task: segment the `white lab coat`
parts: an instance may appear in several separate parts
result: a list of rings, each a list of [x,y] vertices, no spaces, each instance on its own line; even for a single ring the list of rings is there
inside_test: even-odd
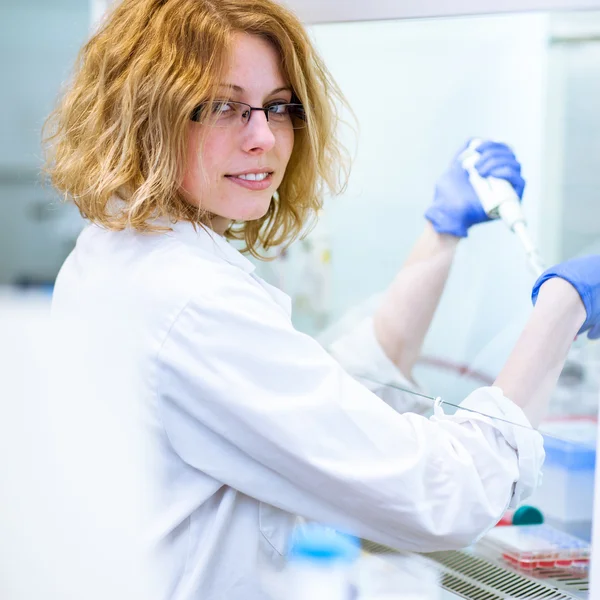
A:
[[[90,383],[109,380],[112,367],[120,366],[121,375],[146,409],[143,425],[153,452],[152,475],[156,484],[156,499],[147,531],[161,539],[161,565],[168,582],[166,597],[190,600],[261,600],[258,566],[265,558],[274,565],[280,563],[297,515],[400,549],[428,551],[466,546],[497,521],[512,500],[513,506],[535,487],[544,456],[539,434],[467,413],[446,417],[440,410],[431,420],[416,414],[399,414],[343,370],[366,374],[376,380],[396,379],[398,374],[376,343],[369,320],[331,347],[335,359],[310,337],[295,330],[290,321],[290,298],[253,274],[254,265],[219,236],[181,221],[168,233],[153,235],[108,231],[96,226],[86,227],[58,276],[53,301],[53,315],[85,324],[78,354],[102,358],[86,360]],[[498,388],[481,388],[464,402],[482,411],[528,425],[526,417]]]

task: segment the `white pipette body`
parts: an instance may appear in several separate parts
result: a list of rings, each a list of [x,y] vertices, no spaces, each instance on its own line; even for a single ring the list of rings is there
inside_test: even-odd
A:
[[[474,167],[481,156],[477,150],[482,140],[474,139],[460,157],[463,167],[467,171],[470,182],[476,193],[487,215],[491,218],[500,218],[517,236],[525,250],[531,268],[537,276],[541,275],[545,268],[539,252],[530,235],[518,196],[510,183],[502,179],[491,177],[482,178]]]

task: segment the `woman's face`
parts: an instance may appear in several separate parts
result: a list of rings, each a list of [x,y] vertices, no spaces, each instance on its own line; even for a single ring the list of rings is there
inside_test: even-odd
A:
[[[241,120],[227,127],[217,127],[190,121],[186,166],[182,183],[182,188],[189,202],[206,210],[214,216],[211,223],[212,229],[223,234],[231,221],[249,221],[259,219],[267,212],[273,195],[281,183],[293,149],[294,131],[290,124],[270,126],[263,111],[252,111],[250,120],[244,125]],[[274,101],[291,103],[292,92],[281,71],[279,57],[274,47],[267,41],[257,36],[240,33],[235,38],[226,79],[221,84],[218,100],[243,102],[255,107],[262,107]],[[206,134],[204,145],[201,149],[200,134]],[[256,180],[244,176],[248,174],[257,174]],[[266,172],[267,178],[260,180]]]

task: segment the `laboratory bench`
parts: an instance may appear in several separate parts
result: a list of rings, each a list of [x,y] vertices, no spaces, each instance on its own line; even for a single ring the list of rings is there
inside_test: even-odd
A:
[[[521,598],[529,600],[541,599],[548,600],[587,600],[589,593],[589,563],[584,567],[542,567],[531,569],[525,569],[509,564],[499,551],[482,541],[465,550],[436,552],[425,554],[411,555],[426,563],[436,571],[440,587],[436,600],[454,600],[458,598],[477,600],[501,600],[507,598]],[[363,542],[363,550],[384,560],[400,555],[409,555],[411,553],[399,553],[380,545],[369,542]]]

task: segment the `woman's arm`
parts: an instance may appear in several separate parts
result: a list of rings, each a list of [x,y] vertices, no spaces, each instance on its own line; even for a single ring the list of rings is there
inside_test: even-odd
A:
[[[495,383],[507,397],[520,406],[534,427],[538,425],[545,413],[550,396],[562,369],[569,349],[575,337],[586,319],[586,309],[575,287],[562,278],[553,278],[545,283],[541,289],[536,306],[528,323]]]

